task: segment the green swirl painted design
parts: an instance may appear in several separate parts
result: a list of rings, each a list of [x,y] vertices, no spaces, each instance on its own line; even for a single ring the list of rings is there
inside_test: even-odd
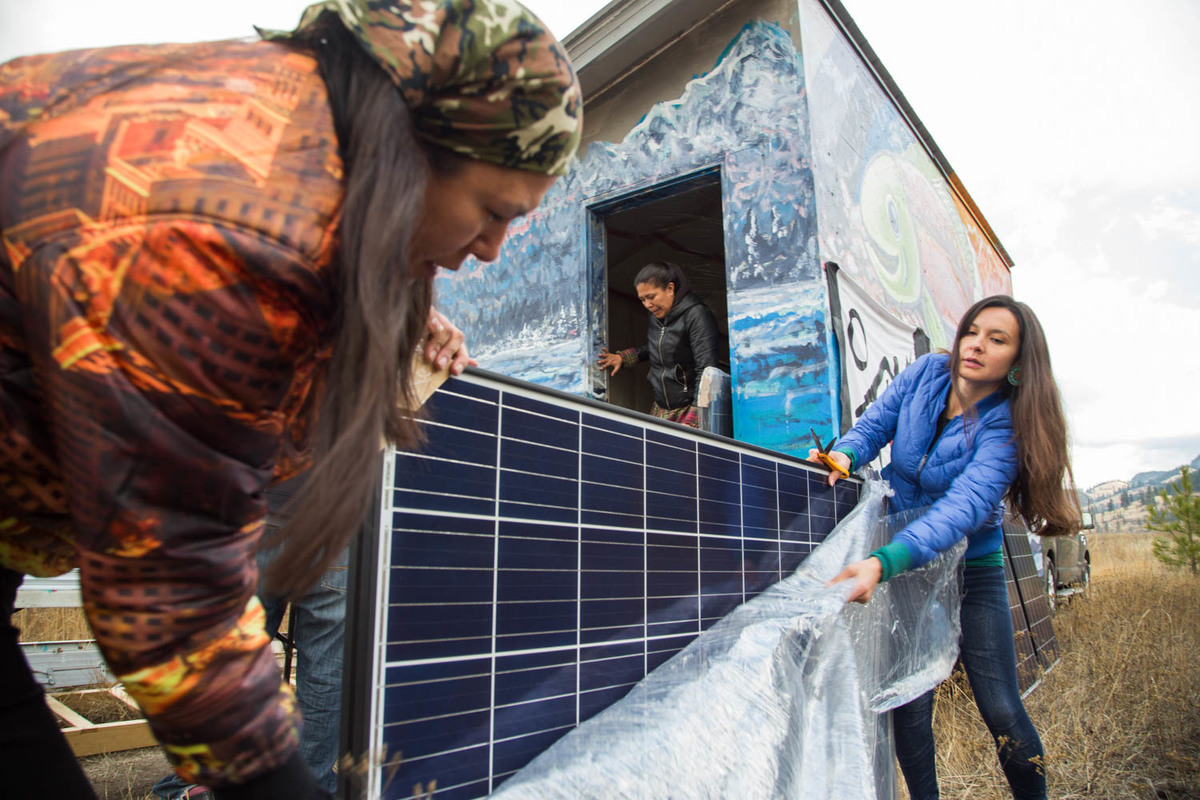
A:
[[[401,90],[412,112],[419,137],[465,156],[505,166],[552,175],[564,175],[581,139],[583,100],[578,80],[564,48],[533,13],[512,0],[324,0],[305,9],[298,30],[312,23],[324,9],[335,13]],[[268,39],[279,33],[263,32]]]

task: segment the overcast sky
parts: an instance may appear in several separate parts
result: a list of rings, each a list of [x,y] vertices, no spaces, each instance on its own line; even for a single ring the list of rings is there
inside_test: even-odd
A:
[[[1106,479],[1127,479],[1140,470],[1170,468],[1200,455],[1200,417],[1192,403],[1200,399],[1200,81],[1200,4],[1192,0],[1143,0],[1135,4],[1110,0],[1010,0],[1001,4],[954,0],[842,0],[954,168],[1014,260],[1014,295],[1032,306],[1044,324],[1072,428],[1075,472],[1082,488]],[[0,0],[0,61],[19,55],[103,44],[211,39],[250,35],[253,25],[291,29],[306,3],[294,0],[209,0],[202,5],[145,0]],[[606,4],[600,0],[528,0],[527,4],[562,38]]]

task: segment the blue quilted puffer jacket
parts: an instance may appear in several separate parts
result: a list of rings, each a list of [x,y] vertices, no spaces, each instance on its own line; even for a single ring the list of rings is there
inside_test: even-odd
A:
[[[892,512],[929,506],[928,511],[892,538],[909,550],[911,568],[924,564],[966,536],[969,540],[965,560],[991,554],[1001,549],[1002,498],[1018,474],[1017,451],[1008,401],[1000,390],[976,404],[977,419],[966,419],[967,415],[950,420],[935,442],[937,419],[944,412],[951,379],[948,355],[933,354],[922,356],[900,374],[835,447],[851,456],[856,467],[875,458],[881,448],[892,442],[891,462],[882,472],[896,494],[891,501]]]

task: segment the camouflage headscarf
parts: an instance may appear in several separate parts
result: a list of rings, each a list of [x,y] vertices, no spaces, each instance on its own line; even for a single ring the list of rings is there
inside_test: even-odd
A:
[[[400,89],[411,111],[417,134],[427,141],[475,159],[550,175],[564,175],[581,138],[582,96],[577,78],[563,47],[532,13],[513,0],[324,0],[305,9],[298,29],[306,28],[324,9],[334,12]]]

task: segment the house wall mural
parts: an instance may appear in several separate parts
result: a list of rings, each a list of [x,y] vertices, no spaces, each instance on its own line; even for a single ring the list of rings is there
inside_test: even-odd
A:
[[[746,24],[710,73],[691,81],[677,101],[655,105],[620,144],[593,143],[573,170],[552,189],[541,209],[511,233],[501,260],[441,279],[438,303],[470,334],[482,366],[507,375],[586,396],[594,395],[594,355],[602,338],[602,294],[593,284],[588,253],[590,208],[713,168],[719,169],[722,189],[736,438],[780,451],[795,450],[810,424],[828,428],[832,419],[825,294],[816,244],[815,209],[802,67],[789,32],[775,24],[756,21]]]
[[[474,352],[487,370],[583,396],[605,399],[605,380],[594,359],[607,337],[603,213],[699,175],[720,175],[735,438],[779,452],[807,453],[809,426],[827,434],[841,426],[840,372],[823,264],[833,260],[881,306],[929,335],[931,347],[945,346],[962,311],[985,293],[1011,293],[1007,265],[818,0],[746,4],[786,18],[779,22],[733,16],[741,26],[710,70],[690,80],[676,99],[655,103],[619,142],[592,141],[570,173],[553,186],[539,210],[514,225],[500,258],[490,265],[469,261],[461,271],[438,280],[438,306],[467,331]],[[641,66],[635,80],[656,80],[653,60]]]
[[[800,0],[802,37],[808,86],[821,260],[834,262],[882,305],[904,321],[927,332],[932,348],[948,347],[961,314],[976,300],[994,293],[1012,294],[1008,267],[859,56],[818,0]]]

